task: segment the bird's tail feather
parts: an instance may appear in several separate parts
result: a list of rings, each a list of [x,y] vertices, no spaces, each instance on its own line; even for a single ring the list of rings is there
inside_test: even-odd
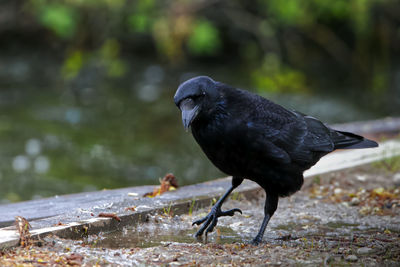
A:
[[[340,131],[332,130],[331,135],[332,135],[332,139],[334,143],[335,149],[351,149],[370,148],[377,147],[378,143],[374,141],[370,140],[358,135],[352,133]]]

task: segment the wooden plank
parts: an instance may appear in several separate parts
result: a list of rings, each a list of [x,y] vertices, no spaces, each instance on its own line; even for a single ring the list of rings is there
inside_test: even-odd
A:
[[[326,173],[355,167],[390,158],[397,156],[400,156],[400,141],[394,140],[379,143],[379,147],[375,148],[364,149],[354,150],[343,150],[339,151],[329,154],[324,157],[314,166],[310,169],[305,172],[303,176],[308,177],[318,175]]]

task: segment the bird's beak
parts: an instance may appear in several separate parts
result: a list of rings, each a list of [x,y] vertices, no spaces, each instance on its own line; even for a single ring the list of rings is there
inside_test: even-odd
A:
[[[197,115],[198,114],[199,106],[194,103],[193,99],[189,98],[182,100],[181,103],[180,102],[179,107],[182,113],[182,121],[186,131],[188,131],[189,128],[192,122]]]

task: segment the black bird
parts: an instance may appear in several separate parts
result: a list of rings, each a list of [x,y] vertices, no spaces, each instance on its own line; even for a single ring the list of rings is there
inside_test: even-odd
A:
[[[261,242],[267,225],[277,208],[278,198],[288,196],[299,190],[303,183],[303,172],[318,162],[320,158],[336,149],[371,148],[379,145],[375,142],[352,133],[333,130],[314,118],[295,111],[288,110],[258,95],[242,90],[234,88],[205,76],[199,76],[182,83],[177,90],[173,100],[181,111],[183,124],[186,130],[190,127],[195,139],[212,163],[223,172],[232,176],[232,185],[229,189],[218,201],[207,216],[192,223],[198,225],[204,223],[195,236],[200,237],[206,230],[206,235],[213,230],[221,216],[233,216],[235,212],[241,212],[240,208],[222,211],[221,206],[229,194],[247,178],[257,183],[266,191],[266,198],[264,210],[264,218],[259,231],[251,243],[256,244]]]

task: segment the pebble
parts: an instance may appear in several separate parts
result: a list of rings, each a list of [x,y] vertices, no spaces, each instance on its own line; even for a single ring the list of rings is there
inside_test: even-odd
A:
[[[347,255],[349,256],[345,257],[345,260],[351,262],[356,262],[358,259],[359,258],[355,255]]]
[[[357,254],[361,255],[365,255],[371,253],[371,251],[374,249],[367,247],[362,247],[358,249],[357,250]]]
[[[358,205],[360,202],[359,198],[355,197],[354,196],[351,200],[350,204],[354,206]]]
[[[335,188],[334,190],[334,194],[337,194],[335,195],[342,193],[342,189],[340,188]]]
[[[367,179],[366,175],[357,175],[356,178],[358,181],[365,182]]]
[[[393,181],[395,185],[396,186],[400,186],[400,173],[396,173],[393,177]]]

